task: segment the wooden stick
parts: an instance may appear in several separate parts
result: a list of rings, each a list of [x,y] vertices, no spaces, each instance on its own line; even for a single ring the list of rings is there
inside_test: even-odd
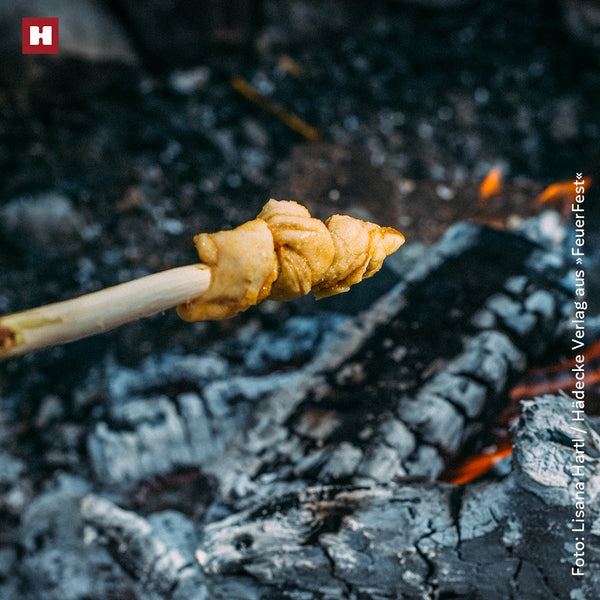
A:
[[[49,346],[72,341],[109,330],[130,321],[177,306],[179,316],[188,321],[229,318],[269,297],[275,300],[291,300],[312,291],[317,298],[343,292],[379,271],[386,256],[396,251],[404,241],[403,235],[395,229],[341,215],[333,215],[324,223],[311,217],[307,208],[292,201],[278,201],[270,199],[256,218],[234,229],[208,234],[198,234],[194,239],[202,264],[176,268],[66,301],[0,317],[0,359],[20,355]]]
[[[183,304],[204,294],[210,286],[211,276],[210,269],[201,263],[172,269],[108,288],[73,299],[0,317],[0,359],[17,356],[46,347],[72,341],[109,330],[131,321]]]

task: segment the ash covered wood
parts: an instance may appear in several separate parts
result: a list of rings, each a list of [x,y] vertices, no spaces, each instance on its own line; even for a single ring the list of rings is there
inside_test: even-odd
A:
[[[116,560],[136,576],[145,591],[159,585],[174,585],[168,597],[179,598],[178,587],[191,578],[196,582],[196,597],[238,599],[409,598],[484,598],[488,599],[576,597],[589,598],[600,583],[600,565],[595,557],[600,548],[594,533],[600,515],[596,495],[599,483],[598,431],[588,418],[582,423],[587,439],[595,443],[586,446],[586,484],[592,491],[585,519],[591,530],[587,547],[586,577],[578,580],[571,576],[576,536],[569,525],[572,498],[566,482],[559,481],[574,459],[574,448],[562,442],[570,419],[570,402],[561,396],[548,396],[527,402],[516,432],[516,464],[513,472],[500,483],[494,481],[465,488],[436,483],[400,482],[364,487],[317,486],[278,496],[196,530],[193,563],[189,538],[172,557],[162,528],[99,497],[87,496],[82,503],[83,519],[110,545],[120,548]],[[555,457],[550,466],[538,458],[546,455]],[[556,495],[556,483],[561,487],[562,498]]]
[[[433,251],[403,248],[398,287],[357,319],[353,316],[393,285],[389,269],[338,315],[336,304],[266,306],[222,327],[190,327],[169,313],[90,340],[3,364],[0,373],[0,598],[66,600],[167,600],[171,598],[358,599],[375,598],[597,598],[598,571],[595,433],[585,434],[585,578],[571,577],[578,533],[572,532],[574,480],[567,477],[576,454],[569,445],[569,416],[555,399],[529,403],[516,434],[515,470],[508,478],[458,489],[432,482],[446,460],[480,445],[506,400],[506,389],[533,357],[542,356],[556,334],[566,347],[572,290],[563,290],[562,251],[543,253],[520,238],[458,227]],[[554,236],[554,248],[568,242],[554,212],[528,220],[545,209],[532,201],[551,182],[597,171],[600,80],[592,64],[566,36],[557,12],[539,2],[469,3],[466,11],[423,11],[437,2],[340,3],[329,0],[262,1],[256,31],[236,18],[220,24],[216,0],[202,13],[199,4],[90,0],[104,15],[109,4],[141,62],[137,67],[81,60],[64,53],[52,60],[20,55],[21,35],[9,2],[0,11],[4,30],[2,128],[11,144],[1,150],[3,206],[24,208],[24,216],[2,228],[0,306],[5,313],[78,295],[190,261],[189,237],[195,232],[222,229],[252,217],[269,194],[311,202],[321,218],[341,211],[396,227],[411,241],[436,242],[451,223],[464,219]],[[298,134],[243,98],[229,85],[236,74],[322,132],[325,143],[299,145]],[[80,227],[48,239],[37,201],[62,198]],[[495,164],[505,171],[504,193],[479,205],[479,182]],[[598,281],[590,267],[585,285],[591,311],[597,315]],[[591,195],[586,247],[594,248],[596,206]],[[552,7],[579,6],[567,13],[588,14],[590,2],[559,1]],[[186,44],[186,36],[204,31],[207,44]],[[233,332],[232,340],[211,344],[204,340]],[[599,326],[595,317],[585,336],[594,340]],[[101,20],[89,26],[107,40]],[[243,0],[233,15],[251,14]],[[134,24],[134,5],[145,7]]]
[[[256,334],[252,329],[197,356],[163,353],[136,370],[110,362],[77,391],[81,405],[98,402],[98,385],[103,382],[106,402],[84,436],[90,477],[57,476],[40,495],[21,487],[19,476],[5,477],[10,497],[33,498],[12,508],[20,516],[21,562],[14,553],[4,556],[4,572],[16,572],[9,584],[49,598],[138,598],[142,600],[197,598],[317,599],[330,598],[542,598],[563,594],[571,584],[568,491],[562,489],[572,450],[565,441],[568,406],[562,398],[539,399],[528,404],[518,429],[515,472],[503,480],[465,488],[434,482],[446,463],[466,444],[474,444],[505,405],[508,389],[532,358],[538,356],[560,335],[571,293],[562,284],[566,267],[560,258],[523,237],[459,223],[442,240],[406,268],[404,278],[369,309],[354,317],[330,314],[290,319],[281,331]],[[596,431],[586,421],[590,528],[597,511]],[[595,585],[598,574],[591,541],[587,575],[581,586]],[[67,435],[60,429],[52,452],[66,452]]]
[[[437,477],[445,462],[501,411],[508,386],[522,373],[528,359],[538,356],[553,340],[566,308],[568,292],[561,287],[562,270],[551,267],[540,248],[522,238],[472,225],[459,225],[451,229],[443,240],[409,269],[403,281],[361,316],[343,321],[334,318],[303,322],[303,328],[311,328],[314,357],[297,370],[256,375],[237,372],[223,356],[169,357],[147,363],[143,377],[109,365],[110,397],[109,414],[97,424],[86,440],[92,467],[99,479],[122,487],[180,466],[199,467],[216,479],[226,497],[264,495],[317,482],[365,485],[407,476]],[[291,339],[303,331],[299,323],[287,332]],[[336,333],[325,340],[325,328],[337,325]],[[182,389],[181,393],[168,394],[173,387]]]

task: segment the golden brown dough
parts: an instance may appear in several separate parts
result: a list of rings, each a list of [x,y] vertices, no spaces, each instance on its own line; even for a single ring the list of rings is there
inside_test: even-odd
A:
[[[178,314],[187,321],[229,318],[268,297],[275,300],[287,300],[299,297],[311,291],[319,298],[347,291],[352,285],[372,276],[380,269],[386,256],[396,251],[404,241],[402,234],[392,228],[383,227],[346,216],[334,215],[325,223],[311,217],[307,209],[294,201],[278,201],[270,199],[257,218],[233,230],[195,236],[194,241],[202,262],[211,267],[211,283],[207,292],[200,297],[178,307]]]
[[[264,221],[257,219],[246,223],[232,230],[222,231],[211,234],[202,233],[195,236],[194,241],[201,261],[211,267],[211,283],[207,292],[200,297],[178,307],[177,311],[180,317],[188,321],[227,319],[267,298],[277,274],[277,261],[273,244],[273,237]]]
[[[275,300],[290,300],[307,294],[330,266],[335,254],[334,243],[323,221],[311,217],[309,212],[304,206],[292,201],[278,201],[271,199],[262,209],[258,217],[266,222],[273,236],[274,247],[277,254],[279,270],[278,276],[272,287],[269,298]]]
[[[348,291],[350,286],[370,277],[380,270],[386,256],[396,251],[404,241],[403,235],[394,229],[380,226],[344,215],[334,215],[326,221],[327,228],[331,235],[335,248],[335,257],[330,267],[315,284],[312,289],[316,299]]]

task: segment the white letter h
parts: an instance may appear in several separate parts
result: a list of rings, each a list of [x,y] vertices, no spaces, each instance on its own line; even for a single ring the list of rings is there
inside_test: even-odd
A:
[[[40,45],[40,40],[43,45],[52,45],[52,26],[43,26],[41,32],[39,26],[30,26],[30,45]]]

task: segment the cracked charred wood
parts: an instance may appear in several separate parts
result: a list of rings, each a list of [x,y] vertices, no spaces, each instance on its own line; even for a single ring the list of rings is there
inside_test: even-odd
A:
[[[600,516],[598,497],[600,489],[600,434],[594,422],[586,417],[580,423],[584,443],[585,470],[574,480],[564,474],[575,464],[577,450],[572,443],[570,401],[561,396],[547,396],[526,402],[515,434],[515,463],[512,473],[500,482],[494,481],[463,487],[431,482],[400,482],[366,488],[353,486],[317,486],[275,497],[208,525],[198,532],[194,568],[190,538],[180,543],[176,561],[171,558],[164,533],[143,518],[94,495],[82,501],[82,518],[108,546],[119,548],[116,558],[126,571],[133,573],[146,590],[154,586],[177,585],[177,564],[192,572],[199,589],[211,598],[265,600],[269,598],[316,600],[339,598],[371,600],[390,598],[421,599],[445,597],[496,600],[511,598],[532,600],[563,597],[591,598],[600,583],[599,543],[596,534]],[[573,577],[578,526],[571,525],[577,480],[588,490],[585,497],[585,577]]]
[[[462,488],[432,482],[446,460],[488,424],[502,408],[507,389],[532,357],[540,354],[560,332],[570,300],[560,259],[520,237],[469,225],[458,225],[419,259],[400,282],[369,309],[355,317],[325,315],[290,319],[281,331],[257,334],[250,331],[197,357],[164,353],[134,371],[109,362],[101,379],[97,372],[77,393],[82,405],[97,398],[99,381],[105,383],[107,401],[87,437],[88,458],[96,483],[61,476],[23,510],[21,556],[3,556],[0,572],[16,572],[19,586],[50,599],[111,597],[151,600],[199,598],[287,599],[476,598],[545,598],[561,595],[570,583],[576,540],[568,538],[572,509],[562,488],[574,450],[567,445],[569,412],[563,399],[539,399],[527,405],[516,435],[515,470],[506,480]],[[594,532],[598,486],[596,434],[587,420],[585,478],[589,495],[588,527]],[[595,540],[591,535],[586,557],[586,578],[574,581],[584,595],[598,582]]]
[[[220,483],[222,492],[243,503],[243,497],[268,496],[312,484],[372,485],[410,476],[434,478],[442,471],[445,462],[501,411],[507,390],[531,358],[551,344],[566,309],[568,293],[559,285],[560,270],[537,269],[548,262],[539,248],[509,234],[472,226],[458,225],[405,276],[405,280],[375,304],[367,314],[350,323],[348,337],[339,336],[304,368],[300,385],[276,390],[255,407],[248,427],[236,435],[221,458],[205,467]]]
[[[152,517],[148,520],[133,513],[122,510],[109,501],[97,496],[88,496],[82,501],[81,512],[85,520],[94,524],[107,542],[108,551],[115,555],[117,561],[134,579],[138,581],[143,592],[149,598],[169,598],[173,600],[207,600],[207,595],[200,570],[190,554],[194,537],[193,525],[180,513],[173,511],[165,511]]]
[[[180,467],[199,468],[216,480],[220,495],[237,502],[316,484],[368,485],[410,476],[434,478],[444,469],[444,462],[501,411],[507,389],[522,372],[528,360],[541,354],[555,338],[567,308],[569,293],[560,283],[565,269],[556,258],[522,237],[472,225],[460,224],[450,229],[438,244],[422,254],[400,282],[370,308],[354,318],[307,318],[301,327],[292,328],[279,339],[269,339],[271,358],[265,374],[253,374],[248,361],[241,368],[216,352],[196,357],[164,357],[146,364],[143,377],[109,365],[109,414],[93,428],[87,443],[92,467],[98,478],[121,489]],[[280,370],[275,354],[305,360],[301,368]],[[257,340],[247,341],[248,357],[256,350]]]

